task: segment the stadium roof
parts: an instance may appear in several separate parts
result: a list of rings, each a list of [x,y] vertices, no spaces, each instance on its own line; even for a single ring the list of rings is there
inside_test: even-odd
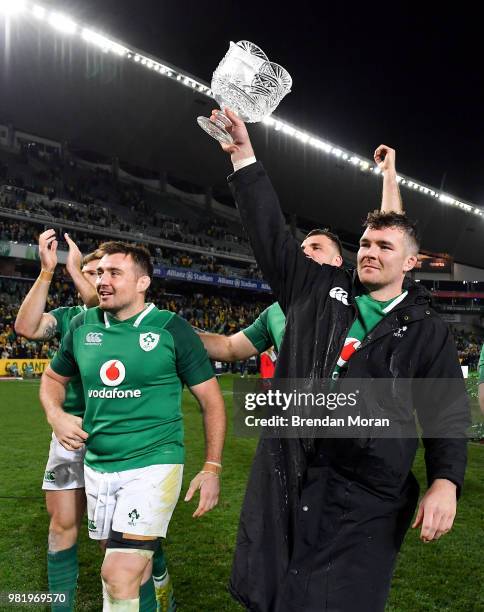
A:
[[[217,144],[198,128],[196,121],[198,114],[208,116],[215,104],[211,98],[208,84],[165,61],[150,57],[126,43],[106,38],[96,32],[25,1],[25,14],[10,18],[5,28],[0,29],[0,43],[6,51],[1,72],[0,123],[12,123],[17,128],[68,143],[74,148],[95,151],[106,156],[115,156],[133,165],[153,170],[162,169],[179,178],[199,185],[225,189],[225,177],[230,171],[230,163]],[[305,218],[316,225],[329,225],[336,231],[359,235],[362,219],[368,210],[380,206],[381,180],[370,161],[371,151],[361,156],[298,130],[295,126],[275,119],[262,124],[249,126],[256,154],[264,162],[280,196],[284,212]],[[402,177],[402,196],[409,215],[419,220],[423,238],[423,249],[435,252],[447,252],[459,262],[483,268],[484,215],[482,209],[407,177]]]

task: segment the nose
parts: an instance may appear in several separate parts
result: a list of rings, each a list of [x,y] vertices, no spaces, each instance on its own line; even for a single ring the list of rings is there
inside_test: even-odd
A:
[[[363,259],[376,259],[377,257],[377,249],[378,251],[377,245],[371,244],[366,248]]]
[[[96,283],[96,285],[99,286],[106,284],[106,273],[104,272],[97,276]]]

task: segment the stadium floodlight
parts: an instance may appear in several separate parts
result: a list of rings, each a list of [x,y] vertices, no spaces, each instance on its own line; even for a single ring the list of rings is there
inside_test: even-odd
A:
[[[25,0],[0,0],[0,13],[3,13],[9,16],[17,14],[21,12],[25,9],[25,4],[26,6]]]
[[[55,12],[50,14],[49,18],[49,22],[52,27],[61,32],[67,34],[72,34],[76,33],[77,29],[77,24],[72,20],[66,16],[60,13]]]
[[[106,52],[112,52],[117,55],[122,56],[128,54],[129,49],[120,44],[113,41],[103,35],[99,33],[86,28],[82,29],[82,38],[86,41],[100,48]]]
[[[34,5],[32,9],[32,12],[34,16],[38,19],[42,20],[45,18],[46,14],[46,9],[43,7],[39,5]]]

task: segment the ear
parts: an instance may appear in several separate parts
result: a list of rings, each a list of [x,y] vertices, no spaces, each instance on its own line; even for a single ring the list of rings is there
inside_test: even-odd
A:
[[[137,284],[137,291],[142,293],[146,292],[149,287],[151,283],[151,280],[149,276],[145,275],[138,277]]]
[[[333,259],[332,264],[333,265],[337,267],[341,267],[343,263],[343,259],[341,255],[337,254]]]
[[[407,272],[411,270],[416,266],[418,259],[416,255],[411,255],[406,258],[403,268],[403,272]]]

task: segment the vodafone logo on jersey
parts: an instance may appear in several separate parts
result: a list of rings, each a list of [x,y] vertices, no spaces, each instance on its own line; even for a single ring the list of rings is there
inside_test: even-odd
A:
[[[336,364],[340,367],[344,367],[353,354],[354,354],[361,344],[361,341],[355,338],[349,337],[345,340],[344,346],[342,350],[339,358]]]
[[[102,365],[100,369],[100,377],[103,383],[108,386],[117,386],[123,382],[126,374],[124,365],[121,361],[117,360],[109,360]]]

